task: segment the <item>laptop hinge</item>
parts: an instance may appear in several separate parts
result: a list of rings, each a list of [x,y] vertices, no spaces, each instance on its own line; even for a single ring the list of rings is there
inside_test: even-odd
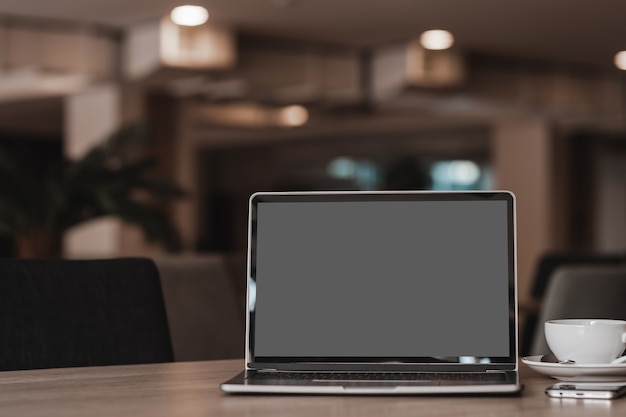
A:
[[[493,373],[498,372],[502,372],[513,371],[516,369],[513,367],[510,368],[506,367],[505,368],[495,369],[487,369],[486,372],[491,372]]]

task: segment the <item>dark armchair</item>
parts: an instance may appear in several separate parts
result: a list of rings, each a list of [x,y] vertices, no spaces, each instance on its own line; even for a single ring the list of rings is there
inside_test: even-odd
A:
[[[100,260],[22,260],[0,259],[0,370],[7,370],[167,362],[174,360],[158,270],[150,259],[123,258]]]

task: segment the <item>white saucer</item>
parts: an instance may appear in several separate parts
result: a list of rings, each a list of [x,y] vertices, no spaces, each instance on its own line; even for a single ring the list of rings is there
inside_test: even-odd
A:
[[[600,364],[592,365],[562,364],[551,362],[541,362],[542,354],[535,356],[530,356],[522,358],[522,362],[537,372],[563,381],[586,382],[605,382],[626,381],[626,363],[618,364]]]

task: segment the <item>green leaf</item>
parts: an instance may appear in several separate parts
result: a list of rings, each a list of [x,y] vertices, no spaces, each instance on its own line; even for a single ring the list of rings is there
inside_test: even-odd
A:
[[[62,158],[57,165],[50,167],[40,167],[33,163],[29,154],[12,147],[0,146],[0,234],[17,236],[35,230],[48,230],[55,233],[61,233],[67,229],[83,222],[107,215],[113,215],[140,226],[149,240],[162,242],[172,250],[180,247],[180,238],[168,217],[152,205],[153,202],[161,202],[184,197],[185,191],[172,183],[155,177],[154,173],[158,161],[151,155],[149,131],[143,125],[128,125],[114,132],[102,143],[92,148],[82,157],[76,160]],[[136,198],[138,193],[145,198],[140,201]]]

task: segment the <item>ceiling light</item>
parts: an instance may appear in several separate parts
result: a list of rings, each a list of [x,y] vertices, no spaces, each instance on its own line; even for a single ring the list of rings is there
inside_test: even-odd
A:
[[[176,7],[171,11],[170,16],[173,22],[179,25],[184,26],[198,26],[204,24],[208,20],[209,16],[207,9],[201,6],[185,5]]]
[[[614,62],[617,67],[621,70],[626,70],[626,51],[620,51],[615,55]]]
[[[304,107],[300,105],[293,105],[282,108],[279,112],[278,117],[278,121],[279,125],[289,127],[301,126],[307,123],[309,116],[308,110]]]
[[[426,49],[433,50],[442,50],[450,48],[454,44],[454,39],[453,35],[449,32],[445,30],[430,30],[422,33],[420,40],[421,45]]]

